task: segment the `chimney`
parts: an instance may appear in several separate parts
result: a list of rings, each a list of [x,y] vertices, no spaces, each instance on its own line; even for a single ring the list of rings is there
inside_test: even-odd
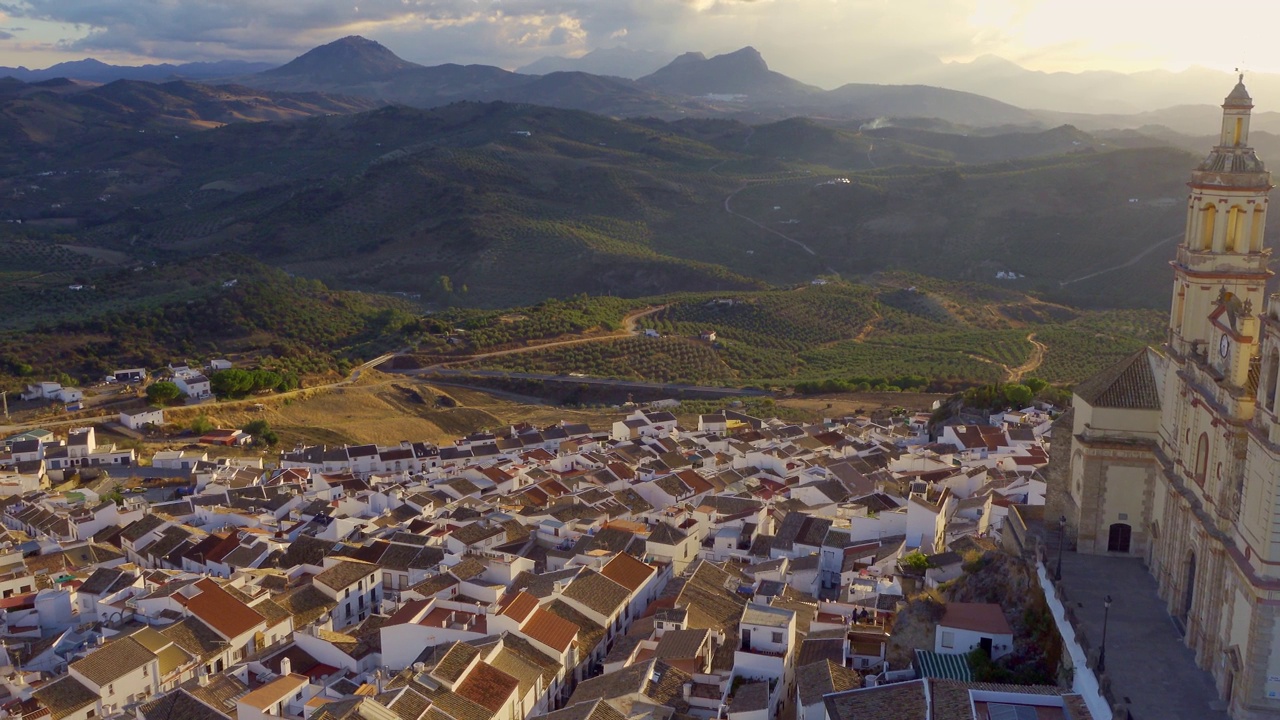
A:
[[[280,661],[280,676],[287,676],[291,674],[291,660],[287,657],[282,657]]]
[[[197,672],[198,684],[200,687],[204,687],[208,686],[209,682],[209,677],[207,672],[204,667],[200,667]]]

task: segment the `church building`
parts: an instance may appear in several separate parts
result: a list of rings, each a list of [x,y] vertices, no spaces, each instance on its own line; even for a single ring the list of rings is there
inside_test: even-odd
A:
[[[1277,375],[1280,370],[1280,294],[1266,297],[1270,254],[1263,241],[1271,177],[1248,143],[1252,101],[1241,79],[1224,101],[1220,141],[1191,175],[1186,206],[1186,232],[1172,262],[1174,287],[1166,340],[1160,348],[1147,348],[1077,387],[1071,409],[1054,428],[1046,517],[1066,516],[1068,539],[1081,552],[1141,557],[1200,666],[1211,673],[1233,719],[1280,718],[1280,420],[1277,416]]]

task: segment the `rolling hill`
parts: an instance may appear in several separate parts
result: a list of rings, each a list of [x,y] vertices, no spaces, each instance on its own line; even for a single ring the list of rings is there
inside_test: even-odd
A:
[[[153,147],[157,140],[145,133],[180,133],[203,130],[230,123],[292,120],[317,115],[358,112],[378,107],[380,103],[366,98],[340,97],[311,92],[300,93],[270,92],[238,86],[207,86],[180,80],[161,84],[123,80],[96,87],[55,80],[32,84],[13,81],[0,86],[0,137],[5,138],[0,160],[9,175],[48,165],[54,158],[74,158],[82,164]]]
[[[971,125],[1037,124],[1037,117],[1014,106],[969,93],[924,86],[847,86],[828,92],[770,70],[762,55],[750,47],[706,59],[701,53],[687,53],[639,80],[575,71],[528,75],[482,65],[443,65],[428,67],[405,61],[380,44],[354,35],[316,48],[281,67],[234,79],[236,83],[272,90],[307,90],[365,97],[427,109],[457,101],[528,102],[622,117],[734,117],[773,120],[799,115],[842,118],[929,117]]]
[[[713,119],[621,121],[579,111],[506,103],[457,103],[429,110],[392,106],[353,115],[332,114],[282,122],[236,123],[206,132],[158,134],[67,118],[65,137],[96,138],[94,142],[46,142],[44,155],[13,151],[7,161],[29,167],[0,181],[10,198],[0,217],[24,221],[23,226],[0,225],[1,233],[68,233],[68,244],[99,249],[138,261],[172,261],[232,250],[340,288],[411,294],[434,306],[507,307],[580,292],[633,297],[678,291],[745,289],[806,281],[824,273],[855,277],[876,271],[906,269],[948,278],[994,282],[998,272],[1016,273],[1011,285],[1062,300],[1105,306],[1159,306],[1167,290],[1163,253],[1147,250],[1182,227],[1178,200],[1192,157],[1167,146],[1114,150],[1073,128],[973,137],[896,126],[862,130],[801,118],[759,125]],[[95,93],[94,108],[64,106],[95,117],[139,104],[138,89],[125,85]],[[1096,273],[1138,258],[1123,274]],[[213,115],[188,98],[193,118]]]

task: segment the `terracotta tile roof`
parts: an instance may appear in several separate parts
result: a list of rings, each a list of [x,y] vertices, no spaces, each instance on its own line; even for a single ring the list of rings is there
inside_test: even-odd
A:
[[[924,681],[914,680],[871,688],[832,694],[825,697],[826,715],[831,720],[920,720],[930,717]]]
[[[616,672],[585,680],[578,685],[570,699],[573,704],[599,699],[611,699],[634,695],[641,695],[658,705],[664,705],[674,708],[679,712],[688,711],[688,704],[683,698],[683,684],[692,680],[692,676],[659,660],[653,659],[634,664]]]
[[[489,662],[495,668],[517,679],[519,683],[519,690],[522,695],[535,687],[542,674],[542,670],[535,664],[523,658],[517,653],[508,648],[504,647]]]
[[[578,626],[539,606],[521,629],[521,633],[561,653],[567,650],[579,630]]]
[[[508,633],[503,635],[504,650],[512,652],[522,660],[536,667],[541,671],[544,687],[549,686],[554,679],[566,670],[556,657],[554,658],[536,647],[518,635]]]
[[[264,623],[265,619],[263,615],[236,599],[211,579],[205,578],[194,584],[201,591],[192,597],[176,594],[174,598],[185,605],[190,612],[211,628],[228,640],[234,639]]]
[[[606,634],[605,627],[597,623],[563,601],[558,599],[547,603],[546,609],[554,614],[578,627],[578,633],[575,639],[579,657],[585,657],[596,649],[599,644],[603,642]]]
[[[933,717],[942,720],[953,718],[970,718],[973,708],[970,692],[974,690],[992,692],[1047,696],[1060,696],[1065,692],[1056,686],[1034,685],[1018,685],[935,679],[928,679],[930,701],[933,707]]]
[[[499,614],[513,619],[518,623],[523,622],[538,606],[537,598],[525,592],[521,591],[510,598],[501,609]]]
[[[796,672],[796,685],[802,705],[810,705],[820,702],[825,695],[855,689],[862,687],[862,677],[858,672],[844,667],[840,663],[825,659],[819,662],[802,665]]]
[[[379,702],[390,709],[402,720],[419,720],[430,706],[429,700],[413,689],[407,687],[402,689],[392,697],[386,697],[384,702],[383,696],[378,696]]]
[[[468,580],[481,574],[487,569],[487,564],[481,560],[473,556],[468,555],[460,562],[450,567],[449,572],[460,580]]]
[[[654,651],[654,657],[661,659],[670,658],[694,658],[706,645],[707,639],[710,631],[706,629],[693,629],[681,630],[677,629],[664,632]]]
[[[1148,350],[1144,348],[1077,386],[1073,392],[1093,407],[1153,410],[1161,409],[1161,399],[1157,382]]]
[[[432,675],[450,684],[458,682],[474,660],[481,654],[478,649],[460,642],[455,642],[444,654],[431,672]]]
[[[479,662],[456,689],[456,693],[496,713],[504,707],[519,685],[518,679],[484,662]]]
[[[100,686],[107,685],[155,660],[155,654],[132,637],[126,637],[110,643],[92,652],[86,657],[71,663],[70,667],[92,682]]]
[[[600,699],[588,702],[580,702],[565,708],[540,716],[538,720],[626,720],[626,716],[605,701]]]
[[[285,594],[275,596],[274,601],[293,616],[295,626],[300,628],[313,622],[336,606],[336,602],[324,595],[312,585],[307,584]]]
[[[248,686],[233,675],[223,674],[215,674],[208,677],[207,685],[199,685],[199,678],[194,678],[182,685],[181,688],[206,704],[222,711],[233,717],[236,710],[236,700],[249,692]]]
[[[425,579],[410,589],[428,598],[459,584],[459,580],[448,573],[445,573]]]
[[[623,553],[617,555],[601,569],[600,574],[634,593],[644,585],[656,571],[655,568],[627,554]]]
[[[180,689],[140,706],[141,712],[148,718],[182,718],[182,720],[226,720],[228,716],[212,707],[184,690]]]
[[[304,675],[291,674],[279,677],[261,686],[239,699],[238,703],[260,710],[265,710],[281,700],[292,696],[310,682]]]
[[[621,610],[629,599],[630,593],[625,587],[601,574],[590,570],[585,570],[571,583],[564,589],[563,596],[574,600],[606,617],[610,617]]]
[[[355,584],[378,570],[377,566],[370,563],[342,560],[315,576],[313,580],[335,590],[340,591]]]
[[[60,720],[94,703],[99,699],[98,694],[92,691],[74,678],[68,675],[48,684],[35,689],[32,694],[41,704],[48,709],[53,720]]]
[[[730,700],[729,713],[739,713],[763,710],[768,709],[769,687],[767,682],[753,682],[742,685]]]
[[[946,604],[943,618],[938,622],[939,626],[949,627],[983,633],[999,635],[1012,634],[1012,630],[1001,606],[993,603],[961,603],[954,602]]]

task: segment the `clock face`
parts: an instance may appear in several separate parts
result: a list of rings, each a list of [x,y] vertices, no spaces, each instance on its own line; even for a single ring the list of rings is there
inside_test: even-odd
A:
[[[1229,338],[1224,334],[1221,338],[1220,342],[1219,353],[1222,358],[1226,358],[1228,354],[1229,350]]]

